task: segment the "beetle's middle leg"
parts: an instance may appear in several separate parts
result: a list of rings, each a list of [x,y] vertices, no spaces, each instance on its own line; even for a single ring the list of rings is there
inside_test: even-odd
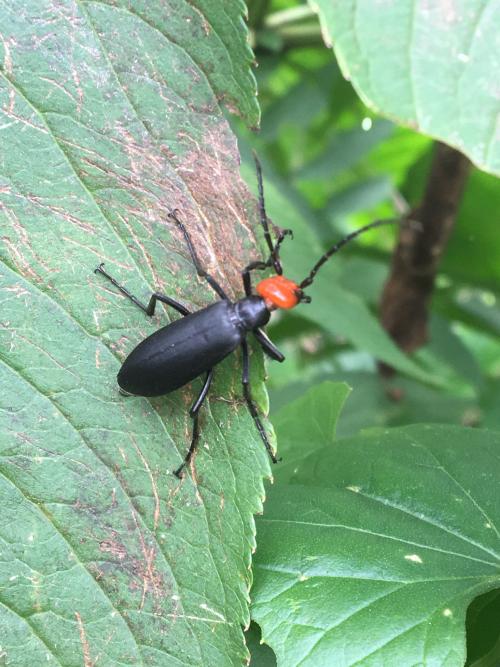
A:
[[[156,292],[151,295],[149,302],[147,305],[143,303],[133,295],[124,287],[117,282],[113,277],[104,270],[104,263],[101,263],[94,271],[95,273],[99,273],[106,277],[118,290],[128,298],[144,312],[150,317],[154,315],[157,301],[160,301],[174,308],[178,312],[184,316],[188,315],[190,312],[186,307],[170,297]]]
[[[258,342],[261,346],[263,350],[270,358],[279,362],[283,362],[285,360],[285,356],[283,354],[270,339],[267,335],[261,328],[258,328],[252,331]]]
[[[182,463],[173,473],[179,478],[182,478],[183,474],[183,469],[190,464],[197,447],[199,438],[199,433],[198,414],[201,407],[207,396],[213,377],[213,369],[210,369],[207,373],[205,379],[204,384],[197,398],[190,409],[189,413],[193,420],[193,428],[191,444],[189,449]]]
[[[267,434],[258,414],[258,410],[252,398],[250,386],[249,367],[249,358],[248,345],[246,340],[243,340],[241,344],[243,359],[243,364],[242,381],[244,397],[255,424],[273,463],[277,463],[279,460],[276,456],[268,439]]]
[[[192,261],[198,275],[206,280],[210,286],[218,295],[222,299],[228,300],[228,296],[219,284],[202,266],[195,249],[189,233],[184,225],[178,217],[178,212],[176,208],[167,215],[178,225],[184,237],[190,253]]]

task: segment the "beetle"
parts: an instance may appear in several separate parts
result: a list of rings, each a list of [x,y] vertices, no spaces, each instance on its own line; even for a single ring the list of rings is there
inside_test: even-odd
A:
[[[158,330],[139,343],[126,358],[118,373],[117,379],[121,394],[148,397],[165,395],[183,386],[199,376],[205,374],[204,383],[189,412],[193,422],[191,445],[181,464],[173,473],[180,479],[192,459],[199,439],[199,411],[207,396],[213,377],[213,368],[238,347],[242,349],[242,381],[244,398],[259,433],[273,463],[278,462],[253,400],[250,385],[250,368],[247,335],[252,333],[267,355],[278,362],[283,362],[285,357],[261,329],[269,322],[272,311],[279,309],[292,309],[300,303],[308,303],[312,300],[304,292],[313,282],[318,271],[325,262],[344,245],[364,232],[379,226],[396,222],[395,220],[377,220],[351,233],[334,245],[320,257],[304,280],[298,283],[284,277],[280,257],[280,247],[286,236],[292,236],[291,230],[279,230],[274,244],[271,236],[269,222],[265,208],[261,164],[254,154],[257,174],[259,216],[270,255],[266,260],[253,261],[242,270],[242,278],[245,297],[235,302],[231,301],[221,286],[202,266],[185,224],[181,221],[179,209],[171,210],[168,215],[182,233],[198,276],[206,280],[221,300],[192,313],[182,304],[170,297],[156,292],[152,294],[147,305],[139,300],[109,274],[102,263],[94,270],[109,280],[116,288],[149,316],[153,316],[158,301],[168,305],[183,316]],[[256,295],[252,291],[251,272],[272,269],[275,275],[261,280],[256,286]]]

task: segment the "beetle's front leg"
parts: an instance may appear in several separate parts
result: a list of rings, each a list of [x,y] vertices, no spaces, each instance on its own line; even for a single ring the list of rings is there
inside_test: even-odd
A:
[[[168,215],[177,225],[180,229],[184,237],[190,253],[192,261],[198,275],[207,281],[210,286],[218,295],[222,299],[228,300],[228,296],[219,284],[202,266],[197,254],[189,232],[178,216],[178,209],[173,209]]]
[[[261,261],[254,261],[248,265],[244,268],[241,274],[243,282],[245,292],[246,296],[251,296],[252,292],[251,279],[251,271],[256,270],[263,270],[272,266],[269,263]]]
[[[243,281],[244,289],[246,296],[250,296],[252,294],[251,281],[251,272],[255,270],[264,270],[273,267],[275,271],[278,275],[282,275],[283,271],[279,259],[279,248],[284,238],[288,235],[293,236],[292,230],[288,229],[281,230],[276,243],[269,257],[266,261],[255,261],[246,266],[241,273]]]

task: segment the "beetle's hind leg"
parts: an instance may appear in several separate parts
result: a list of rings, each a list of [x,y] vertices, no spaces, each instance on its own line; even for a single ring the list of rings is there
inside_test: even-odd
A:
[[[188,315],[190,312],[186,307],[170,297],[156,292],[152,294],[148,304],[146,305],[129,292],[126,288],[121,285],[108,273],[104,269],[104,263],[101,263],[94,271],[95,273],[99,273],[104,276],[123,294],[142,310],[150,317],[154,315],[157,301],[160,301],[170,306],[184,316]]]
[[[243,356],[243,364],[242,381],[244,397],[255,424],[258,430],[264,444],[273,463],[277,463],[280,459],[277,458],[273,449],[268,439],[267,434],[258,414],[257,408],[252,398],[250,386],[249,367],[249,358],[248,345],[246,340],[243,340],[241,344]]]
[[[185,467],[189,465],[197,448],[199,437],[199,425],[198,421],[199,411],[208,393],[213,377],[213,369],[211,369],[207,372],[203,386],[189,413],[193,420],[193,427],[191,444],[182,464],[173,472],[179,479],[183,477],[183,471]]]

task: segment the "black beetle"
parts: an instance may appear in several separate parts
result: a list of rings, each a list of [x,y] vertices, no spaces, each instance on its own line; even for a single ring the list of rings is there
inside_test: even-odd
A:
[[[182,463],[173,473],[181,478],[184,467],[189,464],[194,454],[199,436],[198,413],[207,395],[213,376],[213,367],[241,345],[243,362],[242,381],[245,400],[262,439],[273,462],[278,462],[252,398],[249,382],[249,356],[246,336],[252,332],[266,354],[281,363],[285,358],[261,328],[268,323],[272,311],[278,308],[289,309],[302,302],[309,303],[311,298],[302,291],[312,283],[319,268],[346,243],[365,231],[381,225],[394,223],[394,220],[378,220],[351,233],[328,250],[318,261],[304,280],[298,284],[284,277],[279,255],[280,244],[292,230],[279,230],[276,242],[272,241],[264,203],[261,166],[254,155],[257,172],[260,220],[270,255],[266,261],[253,261],[242,272],[243,285],[246,296],[235,303],[231,302],[221,286],[202,268],[189,234],[176,209],[168,214],[182,232],[198,275],[206,280],[221,300],[193,313],[177,301],[163,294],[153,293],[147,306],[141,302],[104,270],[102,263],[94,270],[105,277],[149,316],[154,314],[157,301],[161,301],[177,310],[183,317],[158,330],[136,346],[125,360],[117,376],[121,393],[147,397],[168,394],[206,372],[204,384],[189,413],[194,420],[191,445]],[[257,294],[252,294],[251,271],[273,268],[276,275],[259,282],[256,287]]]

